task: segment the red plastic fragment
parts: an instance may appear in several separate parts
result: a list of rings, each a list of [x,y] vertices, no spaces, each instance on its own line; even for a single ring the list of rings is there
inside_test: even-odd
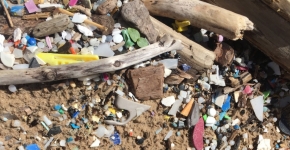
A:
[[[245,71],[249,69],[247,67],[237,66],[236,67],[237,69],[241,71]]]
[[[204,122],[203,118],[200,118],[198,122],[195,126],[193,132],[193,143],[196,150],[202,150],[203,148],[203,142],[204,126]]]

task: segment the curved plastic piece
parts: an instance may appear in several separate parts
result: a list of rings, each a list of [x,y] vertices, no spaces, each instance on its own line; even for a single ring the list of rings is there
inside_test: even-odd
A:
[[[139,116],[140,115],[144,112],[150,109],[151,106],[146,105],[134,102],[126,99],[120,96],[119,95],[115,101],[115,105],[117,108],[129,111],[129,116],[126,121],[122,122],[119,122],[111,120],[107,120],[103,121],[107,124],[114,125],[125,125],[129,122],[134,118]]]

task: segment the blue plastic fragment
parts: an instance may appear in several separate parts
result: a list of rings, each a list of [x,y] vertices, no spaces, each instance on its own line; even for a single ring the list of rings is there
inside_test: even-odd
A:
[[[30,37],[32,38],[27,39],[27,42],[28,46],[36,46],[36,42],[35,38],[34,38]],[[26,36],[26,38],[27,38],[27,37]]]
[[[173,123],[171,123],[173,127],[175,127],[176,129],[177,125],[174,121]]]
[[[219,115],[219,120],[222,120],[226,114],[226,112],[221,112]]]
[[[268,107],[263,107],[263,112],[267,112],[269,110]]]
[[[81,127],[73,123],[70,123],[70,126],[74,129],[79,129]]]
[[[110,138],[110,139],[114,144],[115,145],[120,145],[121,143],[121,141],[119,133],[115,131],[114,133]]]
[[[3,0],[4,5],[8,10],[9,6],[9,5],[6,0]]]
[[[55,105],[54,108],[55,110],[59,110],[63,107],[62,106],[58,104],[59,105]]]
[[[80,112],[81,111],[77,111],[73,113],[72,118],[76,118]]]
[[[40,150],[40,149],[37,144],[31,144],[29,145],[28,145],[24,148],[27,150]]]
[[[176,135],[179,136],[182,134],[178,131],[177,133],[176,131]]]
[[[233,126],[235,130],[239,130],[240,128],[240,126],[239,125],[235,125]]]
[[[12,6],[10,9],[11,14],[12,13],[15,13],[19,11],[25,7],[23,6]]]
[[[276,144],[275,147],[277,149],[281,148],[280,147],[279,144]]]
[[[230,109],[230,103],[231,97],[229,94],[228,96],[222,107],[222,111],[226,112],[227,111]]]
[[[70,138],[67,138],[66,142],[68,143],[73,141],[74,139],[72,137],[68,137]]]
[[[238,78],[239,76],[239,70],[236,70],[234,74],[233,73],[234,78]]]
[[[182,64],[182,66],[181,64],[182,70],[187,71],[191,68],[190,66],[186,64]]]

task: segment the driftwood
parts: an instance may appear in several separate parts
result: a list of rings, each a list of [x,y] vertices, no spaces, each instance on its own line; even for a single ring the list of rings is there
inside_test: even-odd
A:
[[[231,0],[227,1],[221,0],[216,0],[212,1],[210,0],[206,0],[209,2],[217,5],[224,8],[240,14],[248,17],[255,25],[255,30],[245,33],[244,37],[253,45],[259,49],[277,63],[284,69],[290,73],[290,45],[289,41],[290,33],[290,25],[288,21],[287,21],[276,13],[261,1],[237,0]]]
[[[184,47],[183,50],[178,52],[180,54],[181,58],[181,63],[184,63],[189,65],[193,67],[187,72],[190,74],[196,79],[196,75],[197,73],[201,73],[205,71],[205,69],[213,67],[212,66],[216,55],[211,51],[207,50],[207,49],[191,40],[179,33],[178,33],[171,28],[156,19],[152,17],[150,17],[152,22],[154,26],[161,36],[165,34],[168,34],[172,36],[177,39],[181,40]]]
[[[183,47],[180,40],[176,40],[171,37],[166,35],[160,39],[160,41],[140,49],[120,55],[108,58],[95,61],[80,63],[64,65],[56,66],[49,66],[19,70],[1,70],[0,77],[0,85],[21,84],[43,82],[53,81],[66,79],[71,78],[77,78],[90,75],[101,73],[114,71],[125,68],[149,59],[156,56],[169,51],[174,50],[181,50]]]
[[[285,19],[289,21],[290,21],[290,0],[262,0],[263,2],[269,6],[275,11],[279,14]]]
[[[210,4],[197,0],[163,0],[159,1],[155,0],[143,0],[145,5],[151,14],[159,16],[168,17],[174,19],[183,21],[184,20],[189,20],[193,26],[206,29],[222,35],[230,39],[235,40],[242,38],[245,30],[254,30],[253,24],[247,17],[240,15],[230,11]]]

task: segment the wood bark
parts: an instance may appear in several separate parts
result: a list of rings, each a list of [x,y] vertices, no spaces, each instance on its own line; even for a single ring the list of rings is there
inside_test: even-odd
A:
[[[192,68],[187,72],[190,74],[195,78],[196,78],[196,74],[204,72],[207,69],[212,67],[214,61],[216,56],[214,52],[210,51],[207,49],[191,40],[179,33],[178,33],[171,28],[156,19],[152,17],[150,17],[153,24],[156,29],[159,33],[159,35],[163,36],[164,34],[168,34],[177,39],[181,40],[184,47],[183,50],[178,52],[180,54],[181,58],[181,63],[189,64]]]
[[[222,0],[214,0],[216,1],[206,0],[211,3],[240,14],[248,17],[255,25],[255,30],[248,32],[246,32],[244,36],[246,40],[248,40],[252,45],[256,47],[268,56],[274,61],[279,64],[282,68],[289,72],[290,72],[290,45],[289,41],[290,33],[290,26],[289,22],[277,14],[261,1],[237,0],[230,0],[226,1]]]
[[[196,0],[143,0],[145,5],[151,14],[159,16],[168,17],[174,19],[183,21],[184,20],[189,20],[192,26],[196,26],[197,27],[206,29],[222,35],[230,39],[235,40],[241,39],[243,37],[244,31],[249,30],[254,30],[253,23],[246,17],[238,14],[222,8],[200,1]]]
[[[290,0],[261,0],[270,7],[279,14],[285,19],[289,21],[290,21]]]
[[[176,40],[171,37],[166,35],[160,39],[160,41],[143,48],[138,49],[128,53],[99,60],[95,61],[80,63],[64,65],[54,66],[49,66],[34,68],[19,70],[1,70],[0,77],[0,85],[19,84],[23,84],[32,83],[53,81],[66,79],[71,78],[77,78],[90,75],[101,73],[114,71],[122,69],[144,61],[161,54],[173,50],[179,50],[183,48],[180,40]]]

